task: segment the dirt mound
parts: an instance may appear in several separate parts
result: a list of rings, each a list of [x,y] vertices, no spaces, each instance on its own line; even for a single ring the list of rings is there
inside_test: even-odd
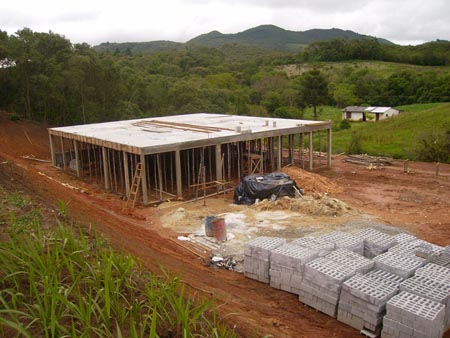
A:
[[[331,180],[318,174],[306,171],[300,168],[291,166],[293,167],[283,167],[282,171],[290,176],[297,184],[301,188],[305,191],[305,195],[311,195],[315,193],[324,194],[336,193],[342,191],[342,188],[337,184]]]
[[[332,198],[328,196],[319,194],[315,194],[311,196],[305,196],[302,198],[295,199],[287,197],[283,197],[274,201],[264,200],[253,206],[261,210],[288,210],[315,216],[342,216],[346,214],[355,214],[357,211],[338,199]]]

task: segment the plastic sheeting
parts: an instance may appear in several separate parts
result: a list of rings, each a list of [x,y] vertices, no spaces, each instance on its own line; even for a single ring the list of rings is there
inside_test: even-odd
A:
[[[284,196],[295,197],[297,190],[303,196],[303,190],[298,187],[295,181],[290,178],[286,173],[272,173],[265,175],[257,174],[244,177],[243,179],[235,189],[234,196],[234,204],[243,204],[250,205],[255,203],[256,199],[262,200],[267,199],[275,200],[276,199]]]

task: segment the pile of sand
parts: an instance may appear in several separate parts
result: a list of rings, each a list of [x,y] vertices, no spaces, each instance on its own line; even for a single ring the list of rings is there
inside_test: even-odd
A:
[[[253,205],[253,207],[262,210],[288,210],[314,216],[342,216],[348,214],[354,214],[358,212],[345,203],[337,199],[325,195],[317,194],[310,196],[305,196],[302,198],[295,198],[283,197],[275,201],[265,200]]]
[[[336,193],[342,191],[342,189],[339,185],[327,178],[315,173],[309,172],[297,167],[286,167],[281,170],[291,177],[295,181],[297,185],[305,191],[305,195],[311,195],[315,193],[324,194]]]

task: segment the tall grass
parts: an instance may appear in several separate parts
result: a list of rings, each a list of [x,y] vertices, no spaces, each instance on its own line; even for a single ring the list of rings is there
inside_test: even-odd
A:
[[[144,270],[138,261],[127,255],[114,252],[101,238],[87,234],[81,229],[74,233],[72,228],[61,223],[55,219],[55,228],[43,231],[41,224],[41,215],[36,209],[17,215],[17,209],[30,203],[16,194],[9,197],[9,201],[4,201],[0,216],[4,221],[0,224],[5,235],[0,250],[0,336],[17,337],[187,337],[234,337],[234,333],[225,328],[217,319],[213,301],[188,297],[179,278],[170,276],[164,272],[158,277]]]

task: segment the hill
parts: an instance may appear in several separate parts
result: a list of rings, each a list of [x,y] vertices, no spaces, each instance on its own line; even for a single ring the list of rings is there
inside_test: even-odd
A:
[[[176,49],[180,48],[184,46],[195,45],[209,47],[221,47],[227,44],[239,44],[272,50],[283,51],[296,52],[300,51],[310,43],[332,39],[341,39],[360,40],[372,37],[356,33],[352,31],[334,28],[330,29],[315,29],[304,31],[291,31],[272,25],[263,25],[233,34],[224,34],[218,31],[214,31],[200,35],[192,39],[185,43],[180,43],[168,41],[135,42],[117,43],[103,43],[93,47],[98,51],[106,51],[113,52],[118,51],[122,53],[129,51],[133,53],[139,52],[150,53],[161,50]],[[376,38],[380,43],[387,44],[393,44],[389,41],[384,39]]]

